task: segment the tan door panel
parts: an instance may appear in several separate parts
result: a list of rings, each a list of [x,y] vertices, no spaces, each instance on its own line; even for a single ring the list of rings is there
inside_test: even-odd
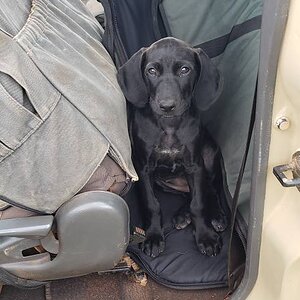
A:
[[[291,0],[289,15],[278,67],[273,110],[273,124],[271,137],[269,163],[267,179],[263,227],[259,271],[257,282],[247,299],[260,300],[269,300],[283,299],[289,300],[300,299],[300,194],[296,187],[284,188],[271,172],[274,166],[290,163],[294,151],[300,150],[300,0]],[[256,199],[256,201],[263,201],[263,199]]]

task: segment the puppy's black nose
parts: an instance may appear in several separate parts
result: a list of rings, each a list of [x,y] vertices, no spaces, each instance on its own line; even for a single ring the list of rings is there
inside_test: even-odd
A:
[[[169,112],[174,110],[175,108],[175,106],[174,102],[167,102],[165,103],[160,103],[160,105],[159,105],[161,110],[164,112]]]

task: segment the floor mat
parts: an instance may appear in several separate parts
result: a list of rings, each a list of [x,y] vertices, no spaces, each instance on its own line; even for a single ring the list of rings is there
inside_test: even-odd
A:
[[[128,251],[134,260],[145,269],[148,274],[155,280],[170,287],[191,289],[224,287],[227,286],[228,266],[227,267],[229,236],[229,229],[221,234],[223,242],[223,246],[219,254],[215,257],[211,257],[201,254],[196,245],[192,224],[181,230],[175,230],[173,223],[173,217],[184,208],[189,206],[189,195],[181,193],[170,193],[157,186],[155,188],[155,195],[160,203],[166,246],[164,252],[154,259],[146,255],[141,251],[137,245],[127,247]],[[132,190],[130,194],[125,197],[130,210],[131,224],[143,228],[143,211],[139,206],[140,203],[137,190]],[[227,202],[223,191],[220,195],[222,203]]]

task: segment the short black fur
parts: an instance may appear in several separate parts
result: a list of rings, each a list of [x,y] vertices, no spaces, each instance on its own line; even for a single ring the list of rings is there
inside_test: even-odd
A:
[[[200,49],[193,49],[183,42],[174,38],[165,38],[156,42],[147,48],[143,48],[135,54],[119,69],[118,76],[119,83],[127,99],[134,107],[131,122],[131,135],[133,146],[133,156],[136,169],[140,178],[139,183],[143,203],[146,210],[146,240],[142,246],[143,251],[154,258],[163,251],[165,246],[161,220],[160,205],[154,193],[153,185],[157,182],[165,182],[183,178],[187,183],[191,198],[189,211],[182,211],[174,220],[177,229],[182,229],[192,222],[194,227],[195,241],[201,253],[211,256],[217,255],[222,247],[222,241],[218,232],[225,230],[226,226],[226,220],[220,204],[217,191],[214,186],[214,182],[217,172],[220,172],[219,161],[220,152],[216,144],[201,123],[201,113],[209,108],[218,98],[222,90],[223,83],[219,72],[204,52]]]

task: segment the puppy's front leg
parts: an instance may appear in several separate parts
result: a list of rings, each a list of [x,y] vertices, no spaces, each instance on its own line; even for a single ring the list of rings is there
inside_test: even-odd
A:
[[[200,252],[208,256],[215,256],[219,253],[222,246],[222,242],[221,238],[218,233],[214,231],[206,217],[207,207],[206,200],[203,192],[206,187],[206,182],[205,171],[203,163],[202,164],[193,166],[188,169],[187,179],[189,184],[190,189],[192,198],[191,202],[190,207],[192,222],[194,226],[194,233],[197,246]]]
[[[146,239],[142,245],[142,251],[146,254],[152,257],[156,257],[157,256],[164,251],[165,245],[161,223],[161,216],[160,205],[154,193],[153,188],[153,172],[144,169],[140,174],[140,179],[139,183],[141,190],[141,195],[143,195],[143,200],[146,211],[147,228],[146,231]]]

